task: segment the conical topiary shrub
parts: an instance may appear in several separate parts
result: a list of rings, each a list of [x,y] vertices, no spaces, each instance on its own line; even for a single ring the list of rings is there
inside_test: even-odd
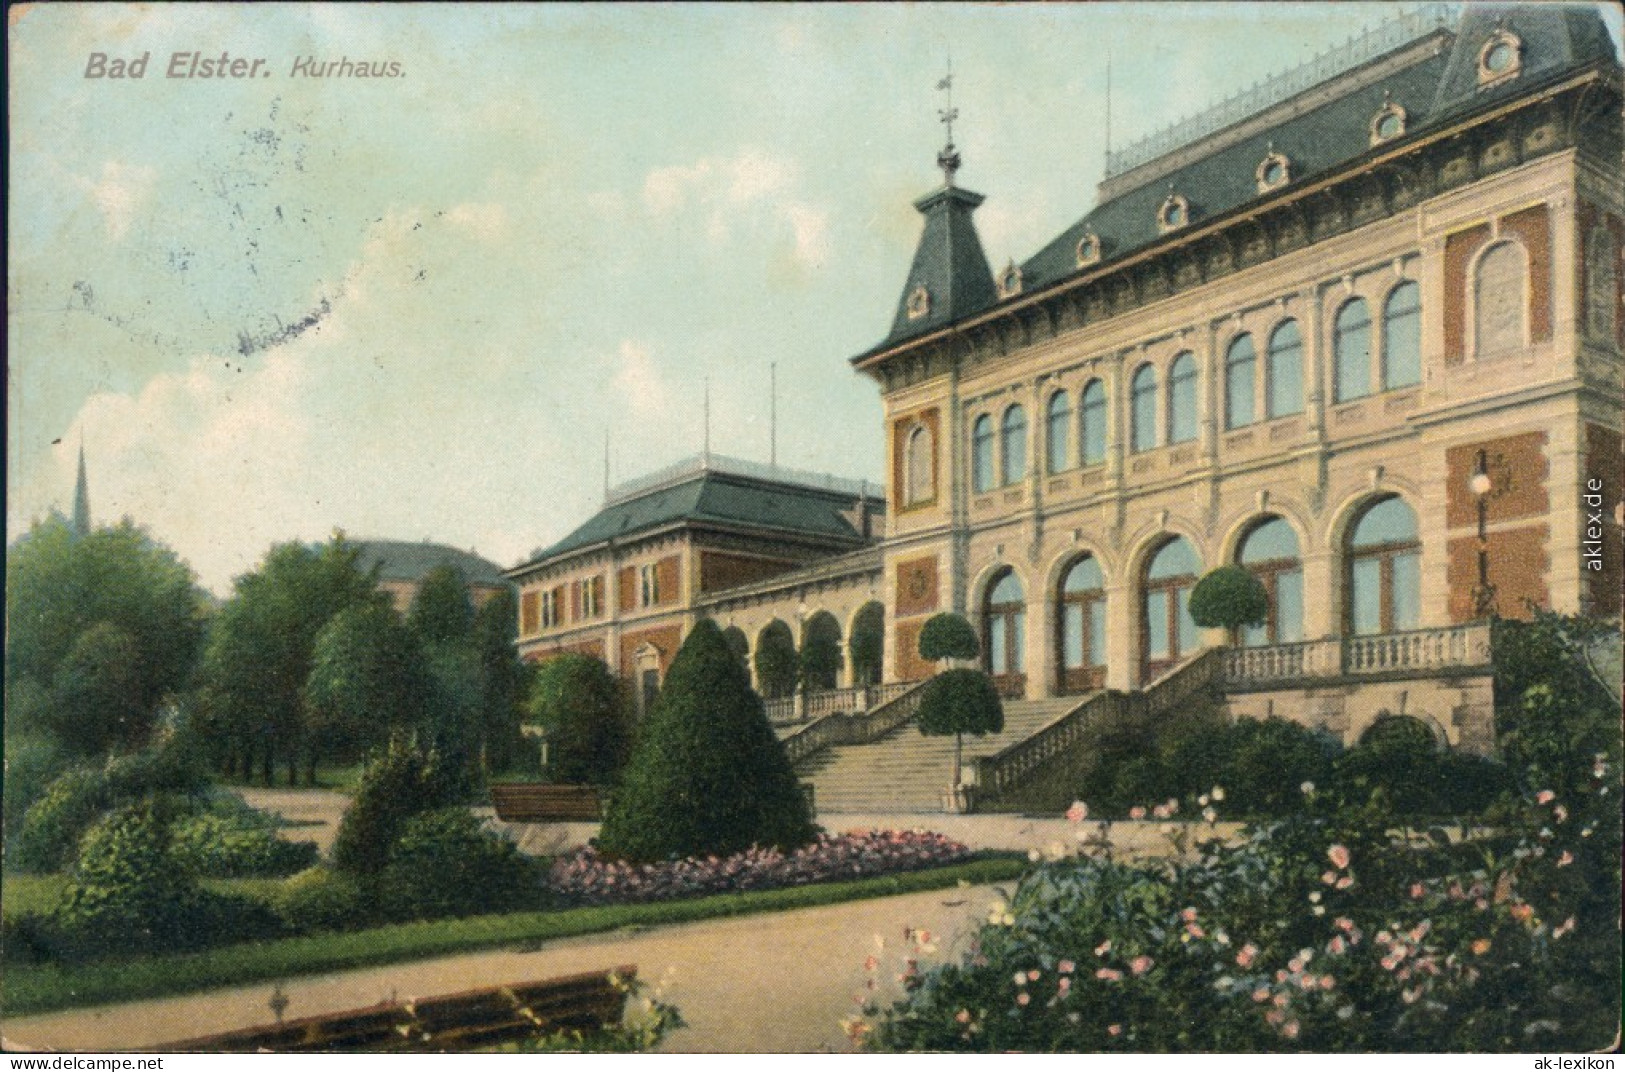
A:
[[[714,621],[700,620],[680,649],[640,734],[619,790],[614,794],[599,836],[599,848],[608,854],[642,862],[701,855],[729,855],[757,845],[791,849],[810,841],[816,832],[790,763],[766,719],[761,698],[751,689],[747,675]]]

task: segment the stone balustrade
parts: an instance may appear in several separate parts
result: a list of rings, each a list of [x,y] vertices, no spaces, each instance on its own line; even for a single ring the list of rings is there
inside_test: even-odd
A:
[[[843,709],[835,709],[785,736],[782,741],[787,756],[794,766],[820,750],[837,745],[869,743],[889,733],[913,718],[917,712],[924,682],[895,682],[856,690],[829,690],[834,693],[863,693],[868,708],[859,714]],[[813,694],[809,700],[826,694]]]
[[[1226,649],[1223,654],[1224,687],[1241,690],[1267,688],[1310,679],[1386,675],[1423,674],[1484,669],[1491,665],[1491,638],[1488,624],[1475,624],[1374,635],[1328,639],[1263,647]]]

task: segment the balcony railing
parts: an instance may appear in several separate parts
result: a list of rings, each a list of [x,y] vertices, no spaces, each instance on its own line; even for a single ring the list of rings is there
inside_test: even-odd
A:
[[[924,682],[899,682],[873,687],[878,698],[864,713],[849,713],[844,710],[837,710],[812,721],[781,739],[791,764],[797,764],[824,748],[837,745],[869,743],[891,732],[913,718],[917,713]]]
[[[869,711],[897,697],[913,686],[915,682],[892,682],[883,684],[811,692],[799,697],[794,695],[763,701],[770,724],[777,726],[796,725],[836,713],[854,714]],[[802,701],[798,710],[798,699]]]
[[[1224,651],[1224,683],[1227,688],[1247,689],[1317,678],[1418,674],[1481,669],[1491,665],[1491,633],[1486,623],[1375,635],[1329,639],[1256,648],[1235,648]]]

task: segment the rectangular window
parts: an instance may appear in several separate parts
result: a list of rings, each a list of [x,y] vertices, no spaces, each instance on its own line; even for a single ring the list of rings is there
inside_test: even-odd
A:
[[[540,593],[533,591],[528,591],[522,595],[520,605],[520,631],[522,635],[531,635],[538,631],[540,619]]]
[[[989,624],[989,641],[990,673],[995,674],[1004,674],[1009,672],[1008,659],[1008,649],[1006,633],[1006,620],[1003,615],[991,617]]]
[[[558,600],[556,590],[550,589],[541,593],[541,624],[543,629],[552,627],[558,623]]]
[[[1084,637],[1083,628],[1083,605],[1069,602],[1064,608],[1063,652],[1064,666],[1068,668],[1077,668],[1084,665],[1083,658]]]
[[[1392,560],[1393,576],[1392,598],[1393,602],[1393,630],[1398,631],[1410,630],[1419,627],[1420,615],[1420,555],[1414,552],[1394,556]]]
[[[654,564],[639,566],[640,604],[645,607],[656,605],[660,599],[658,570]]]
[[[583,618],[590,619],[598,617],[601,612],[603,577],[597,576],[581,581],[581,613]]]
[[[1089,603],[1090,619],[1089,642],[1089,663],[1098,668],[1106,665],[1106,604],[1104,599],[1098,599]]]
[[[1303,604],[1303,585],[1302,572],[1295,571],[1276,573],[1275,582],[1276,643],[1294,643],[1303,640],[1302,608]]]
[[[1382,559],[1375,557],[1355,559],[1352,566],[1351,621],[1352,632],[1358,636],[1382,633],[1381,602],[1382,578]]]
[[[1199,629],[1189,611],[1189,601],[1191,589],[1187,587],[1182,587],[1176,590],[1176,606],[1179,650],[1182,656],[1194,653],[1200,646]]]

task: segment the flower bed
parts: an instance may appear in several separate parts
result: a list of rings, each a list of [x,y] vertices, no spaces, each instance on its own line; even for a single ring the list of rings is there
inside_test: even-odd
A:
[[[556,860],[548,876],[549,887],[561,901],[572,906],[651,902],[720,893],[786,887],[896,873],[946,865],[968,859],[972,854],[969,848],[940,834],[923,831],[870,831],[821,836],[813,843],[787,854],[773,849],[753,849],[728,857],[691,858],[659,864],[636,865],[603,857],[590,847]]]

